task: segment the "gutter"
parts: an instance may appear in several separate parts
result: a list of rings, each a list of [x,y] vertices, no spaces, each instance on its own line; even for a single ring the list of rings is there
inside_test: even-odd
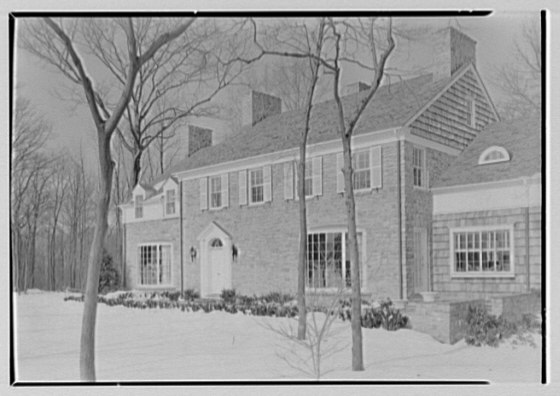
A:
[[[179,180],[179,214],[180,222],[179,220],[180,228],[180,251],[181,287],[181,297],[183,297],[184,291],[184,256],[183,247],[184,249],[183,242],[183,182]]]
[[[399,277],[399,297],[402,301],[404,293],[403,290],[404,286],[403,281],[403,266],[402,243],[402,213],[401,190],[401,141],[400,138],[397,142],[397,192],[398,212],[397,210],[398,218],[397,222],[398,224],[398,247],[399,255],[398,253]]]

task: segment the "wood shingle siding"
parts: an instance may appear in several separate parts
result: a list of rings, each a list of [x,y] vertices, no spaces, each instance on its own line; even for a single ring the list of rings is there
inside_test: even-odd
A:
[[[478,83],[473,71],[468,69],[463,76],[411,123],[411,130],[413,134],[459,149],[463,149],[477,136],[478,132],[490,123],[497,120],[493,112],[492,106],[487,99],[482,87]],[[468,97],[475,100],[475,129],[468,122]]]

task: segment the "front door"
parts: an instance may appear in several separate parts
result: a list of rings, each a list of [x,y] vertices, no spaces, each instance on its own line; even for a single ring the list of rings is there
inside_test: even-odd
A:
[[[414,227],[414,237],[413,241],[414,245],[414,289],[415,293],[426,291],[429,291],[428,284],[429,280],[428,273],[429,275],[428,262],[428,247],[427,228],[423,227]]]
[[[220,294],[222,290],[228,288],[228,275],[227,260],[228,258],[226,249],[222,240],[218,238],[210,240],[209,253],[209,288],[209,294]]]

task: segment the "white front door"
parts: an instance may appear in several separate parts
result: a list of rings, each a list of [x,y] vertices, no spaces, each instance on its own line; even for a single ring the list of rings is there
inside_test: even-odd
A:
[[[226,247],[220,238],[216,238],[210,241],[209,252],[209,263],[208,261],[209,269],[209,294],[220,294],[223,289],[229,288],[229,279],[228,256]]]

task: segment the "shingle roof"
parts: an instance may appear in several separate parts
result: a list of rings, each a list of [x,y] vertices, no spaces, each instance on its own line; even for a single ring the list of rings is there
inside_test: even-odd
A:
[[[533,118],[508,122],[500,122],[492,124],[482,131],[445,172],[441,176],[438,180],[434,180],[434,187],[440,187],[489,182],[516,178],[533,175],[540,172],[542,168],[541,147],[541,120]],[[478,165],[479,158],[483,151],[492,146],[502,146],[510,153],[510,161],[490,164]]]
[[[297,110],[279,114],[265,119],[252,127],[246,127],[239,133],[214,146],[208,147],[197,152],[174,167],[171,173],[204,167],[210,165],[298,147],[302,130],[305,124],[305,110]],[[430,73],[416,78],[381,87],[365,110],[355,130],[355,134],[371,132],[404,125],[412,117],[431,99],[447,85],[452,78],[434,81]],[[308,145],[331,140],[338,138],[336,127],[336,103],[332,100],[314,105],[310,124],[311,128],[308,138]],[[349,115],[351,111],[355,110],[366,92],[342,97],[345,114]]]

